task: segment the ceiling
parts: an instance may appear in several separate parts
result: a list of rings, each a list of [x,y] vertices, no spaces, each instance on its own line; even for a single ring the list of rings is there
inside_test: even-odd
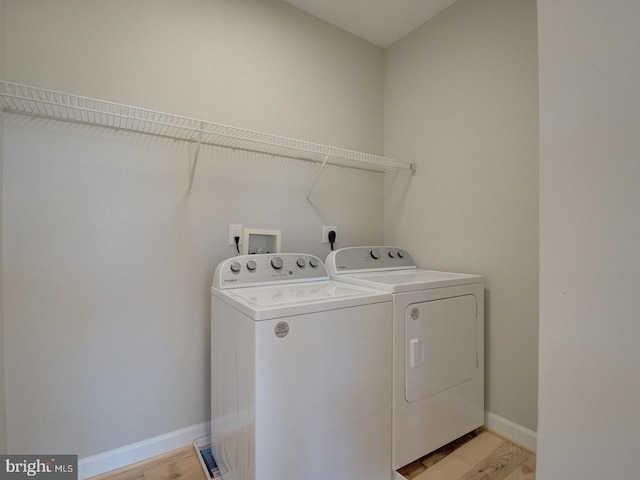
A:
[[[392,44],[455,2],[457,0],[284,0],[285,2],[324,20],[336,26],[352,33],[376,45],[385,48]]]

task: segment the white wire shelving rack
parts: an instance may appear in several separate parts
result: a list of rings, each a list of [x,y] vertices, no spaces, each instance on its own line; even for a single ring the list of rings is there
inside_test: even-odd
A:
[[[326,164],[388,173],[407,172],[413,174],[416,168],[415,164],[380,156],[254,131],[108,101],[8,82],[0,81],[1,108],[5,112],[14,113],[123,130],[196,143],[189,185],[190,192],[193,184],[200,148],[203,144],[315,162],[321,165],[307,197],[311,194]]]

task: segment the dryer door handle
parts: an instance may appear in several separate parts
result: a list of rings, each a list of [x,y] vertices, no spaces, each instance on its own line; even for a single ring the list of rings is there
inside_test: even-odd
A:
[[[409,364],[410,368],[415,368],[424,362],[424,353],[421,340],[417,338],[411,338],[409,341]]]

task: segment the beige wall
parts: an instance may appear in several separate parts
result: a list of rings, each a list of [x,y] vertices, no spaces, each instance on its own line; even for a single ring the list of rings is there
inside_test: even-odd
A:
[[[640,434],[640,374],[639,321],[640,224],[638,210],[640,203],[640,111],[638,46],[640,42],[640,3],[634,0],[603,2],[595,0],[539,0],[540,100],[540,408],[537,476],[539,480],[572,479],[600,479],[624,480],[638,477],[638,438]]]
[[[339,226],[338,246],[379,242],[383,240],[383,175],[327,166],[308,203],[306,197],[319,165],[203,146],[192,195],[186,195],[193,145],[129,133],[10,115],[5,122],[3,211],[4,215],[3,265],[8,443],[10,451],[32,453],[59,451],[86,457],[209,420],[209,288],[215,264],[235,253],[227,243],[229,223],[281,230],[283,251],[306,251],[324,258],[329,246],[321,244],[322,224]],[[257,0],[144,0],[133,2],[126,0],[8,0],[5,79],[313,141],[381,154],[383,133],[383,51],[281,2]]]
[[[2,274],[2,265],[3,213],[2,187],[4,150],[3,143],[4,134],[3,117],[0,115],[0,454],[6,453],[7,447],[6,422],[5,392],[4,329]],[[5,36],[4,32],[5,28],[5,0],[0,0],[0,78],[4,78],[4,54]]]
[[[277,0],[190,0],[178,2],[166,0],[142,1],[63,0],[27,2],[8,0],[6,75],[12,81],[100,98],[305,140],[375,153],[382,153],[382,50]]]
[[[538,235],[537,88],[536,2],[532,0],[461,0],[385,51],[385,154],[418,163],[417,173],[409,183],[387,182],[385,205],[385,243],[401,245],[409,249],[422,267],[482,274],[486,276],[486,410],[532,430],[537,428]]]

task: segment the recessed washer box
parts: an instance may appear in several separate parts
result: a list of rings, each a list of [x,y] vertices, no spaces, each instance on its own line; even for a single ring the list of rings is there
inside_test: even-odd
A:
[[[256,254],[279,253],[281,252],[281,231],[277,230],[256,229],[250,228],[244,228],[243,254]]]

